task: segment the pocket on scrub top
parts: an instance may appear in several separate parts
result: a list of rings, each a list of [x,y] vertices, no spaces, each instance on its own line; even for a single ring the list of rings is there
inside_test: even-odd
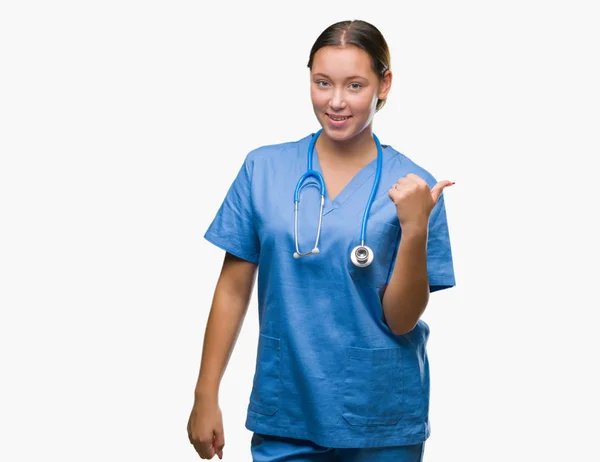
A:
[[[281,387],[280,366],[280,339],[268,336],[260,333],[259,337],[255,372],[253,382],[253,386],[250,399],[249,408],[258,413],[266,415],[274,415],[279,409],[279,396]]]
[[[368,230],[366,244],[374,251],[374,258],[372,263],[366,267],[359,267],[353,264],[350,258],[350,253],[347,257],[350,275],[357,284],[371,287],[380,288],[386,283],[388,274],[392,261],[396,254],[396,248],[400,231],[400,227],[383,222]]]
[[[346,349],[346,360],[343,387],[343,417],[351,425],[359,426],[376,425],[394,425],[402,418],[403,396],[403,373],[401,348],[387,348],[369,349],[350,347]]]

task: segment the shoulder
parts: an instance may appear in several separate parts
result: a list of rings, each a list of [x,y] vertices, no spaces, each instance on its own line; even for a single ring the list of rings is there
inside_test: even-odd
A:
[[[430,187],[432,187],[438,182],[432,173],[412,158],[388,145],[386,149],[390,151],[390,158],[385,166],[385,170],[391,174],[394,175],[396,180],[401,177],[403,177],[410,173],[415,174],[427,182]]]
[[[268,163],[280,161],[287,161],[298,154],[310,142],[311,134],[308,135],[297,140],[259,146],[250,151],[246,156],[245,161],[247,165],[254,166],[255,164]]]

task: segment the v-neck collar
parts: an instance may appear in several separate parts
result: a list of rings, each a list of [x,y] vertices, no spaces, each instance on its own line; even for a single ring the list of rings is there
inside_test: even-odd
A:
[[[358,191],[362,187],[368,182],[367,188],[371,188],[374,180],[377,168],[377,157],[360,169],[356,174],[344,187],[332,201],[327,193],[325,199],[323,211],[323,216],[340,207]],[[382,166],[389,160],[389,155],[391,150],[389,145],[382,144]],[[313,169],[323,175],[323,173],[315,147],[313,155]]]

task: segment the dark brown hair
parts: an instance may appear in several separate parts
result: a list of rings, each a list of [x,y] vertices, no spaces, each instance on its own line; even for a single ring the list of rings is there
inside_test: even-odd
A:
[[[360,20],[348,20],[333,24],[323,31],[315,42],[310,52],[308,64],[308,68],[312,70],[313,61],[315,53],[321,48],[325,46],[339,46],[354,45],[364,50],[370,55],[373,69],[380,79],[381,79],[386,71],[390,69],[391,61],[389,49],[384,37],[378,29],[370,23]],[[385,100],[378,100],[376,108],[377,111],[381,109],[385,103]]]

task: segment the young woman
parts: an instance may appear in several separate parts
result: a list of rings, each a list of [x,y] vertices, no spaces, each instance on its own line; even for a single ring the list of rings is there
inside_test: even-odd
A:
[[[204,460],[223,455],[224,433],[218,399],[218,387],[244,319],[258,270],[259,332],[256,367],[245,427],[253,432],[251,450],[254,462],[313,461],[421,462],[425,440],[429,437],[429,372],[426,350],[429,328],[420,318],[428,303],[429,293],[456,285],[442,190],[453,183],[446,181],[437,182],[430,173],[389,145],[381,145],[372,128],[375,114],[384,104],[392,83],[389,51],[385,40],[377,28],[363,21],[345,21],[331,25],[317,38],[309,57],[311,100],[321,129],[296,141],[260,147],[249,153],[204,238],[226,251],[208,320],[194,404],[188,424],[189,439]]]

